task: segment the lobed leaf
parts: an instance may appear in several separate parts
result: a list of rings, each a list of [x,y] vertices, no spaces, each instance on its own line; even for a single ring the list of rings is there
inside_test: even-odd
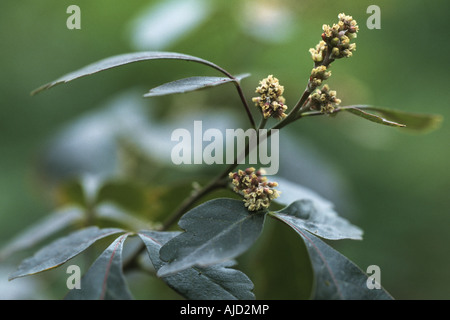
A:
[[[122,257],[123,245],[126,239],[129,234],[125,234],[118,237],[95,261],[81,280],[80,289],[71,289],[65,299],[68,300],[129,300],[133,299],[128,287],[122,271]]]
[[[69,82],[79,78],[124,65],[141,61],[155,60],[168,59],[181,60],[195,62],[207,65],[229,76],[228,72],[227,72],[215,64],[209,61],[193,56],[179,53],[169,52],[147,51],[149,52],[139,52],[123,54],[114,56],[98,61],[80,69],[65,75],[32,91],[32,96],[44,90],[46,90],[60,84]]]
[[[275,215],[297,227],[308,231],[320,237],[332,240],[348,239],[361,240],[363,233],[361,229],[353,225],[347,220],[341,217],[333,210],[331,208],[327,210],[320,209],[315,206],[313,201],[305,199],[306,200],[299,200],[294,202],[287,207],[281,210],[271,214],[271,215]]]
[[[150,97],[168,95],[172,94],[185,93],[202,89],[210,87],[218,86],[226,83],[239,81],[244,78],[250,76],[248,74],[241,75],[235,76],[235,79],[227,77],[209,77],[203,76],[191,77],[169,82],[154,88],[149,91],[144,97]]]
[[[311,298],[318,300],[380,300],[389,300],[393,299],[389,293],[384,288],[376,289],[369,289],[367,285],[368,277],[362,270],[351,261],[328,245],[317,237],[307,232],[289,220],[280,215],[272,215],[276,218],[285,223],[297,232],[301,237],[305,243],[311,262],[314,273],[314,279],[313,290]]]
[[[170,287],[187,299],[202,300],[235,300],[233,299],[247,300],[256,298],[252,292],[254,286],[250,279],[243,273],[237,270],[229,268],[235,263],[231,261],[203,268],[201,267],[192,267],[181,271],[175,274],[169,275],[161,278]],[[159,258],[159,251],[163,245],[176,236],[181,232],[169,232],[141,231],[138,234],[146,246],[150,258],[154,267],[158,271],[165,263]]]
[[[166,243],[160,250],[160,258],[168,263],[159,269],[158,276],[163,277],[194,266],[206,266],[211,265],[234,258],[245,251],[254,243],[261,233],[265,217],[265,212],[249,212],[244,206],[242,201],[222,198],[224,199],[215,199],[204,203],[186,213],[179,221],[179,226],[185,231]]]
[[[112,228],[98,229],[100,228],[94,226],[79,230],[74,232],[65,237],[57,239],[37,252],[31,257],[26,259],[19,265],[18,269],[9,276],[9,280],[38,273],[44,271],[57,267],[84,251],[96,241],[103,238],[123,231],[122,229]]]
[[[45,217],[33,225],[24,230],[4,246],[0,252],[0,260],[2,260],[14,253],[34,246],[58,232],[80,220],[81,220],[84,214],[84,210],[80,207],[76,206],[68,206],[59,209]]]

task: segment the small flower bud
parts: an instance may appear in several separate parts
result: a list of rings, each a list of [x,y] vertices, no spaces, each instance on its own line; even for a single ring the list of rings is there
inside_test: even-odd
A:
[[[331,71],[327,71],[327,67],[322,65],[312,69],[309,84],[309,90],[312,91],[316,88],[320,86],[324,80],[327,80],[331,75]]]
[[[332,53],[333,57],[338,57],[340,56],[340,52],[339,48],[335,47],[332,49]]]

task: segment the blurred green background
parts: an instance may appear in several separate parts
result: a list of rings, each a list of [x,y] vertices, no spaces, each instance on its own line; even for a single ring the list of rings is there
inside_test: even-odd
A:
[[[107,151],[101,153],[97,146],[128,117],[144,117],[148,111],[155,123],[177,123],[181,119],[203,119],[229,117],[247,126],[237,95],[230,85],[190,94],[146,100],[140,97],[149,89],[165,82],[193,75],[217,75],[215,71],[197,64],[175,61],[154,61],[130,65],[78,80],[31,97],[32,90],[73,70],[112,55],[143,50],[175,51],[197,56],[214,62],[235,74],[248,72],[253,75],[242,82],[246,97],[250,99],[259,80],[272,73],[284,86],[288,106],[293,106],[305,87],[312,65],[308,49],[316,45],[320,38],[322,25],[335,23],[340,12],[352,15],[359,23],[357,50],[351,59],[339,60],[332,64],[333,74],[328,83],[337,93],[343,105],[369,104],[407,111],[441,114],[445,118],[439,130],[420,135],[404,130],[377,125],[351,115],[305,119],[287,128],[281,137],[286,144],[281,149],[282,174],[310,187],[334,202],[339,213],[364,230],[364,241],[342,241],[330,244],[365,270],[370,265],[381,266],[381,284],[397,299],[450,299],[450,257],[447,245],[450,240],[450,171],[448,67],[447,53],[450,49],[447,32],[449,1],[384,1],[204,0],[134,1],[80,0],[75,2],[81,9],[81,30],[69,30],[66,26],[68,1],[3,0],[0,4],[0,97],[0,244],[5,243],[24,228],[55,209],[52,187],[69,173],[102,170],[113,165]],[[301,240],[286,228],[269,220],[268,230],[252,252],[242,258],[242,267],[255,283],[257,298],[293,299],[304,298],[310,287],[308,263],[303,260]],[[49,274],[6,282],[7,275],[25,255],[0,262],[0,298],[9,299],[33,298],[42,299],[63,297],[65,276],[64,269]],[[99,115],[91,117],[93,132],[78,126],[65,140],[60,131],[87,115],[112,104],[119,105],[113,117]],[[368,30],[366,8],[373,3],[381,7],[381,30]],[[120,114],[120,103],[113,99],[123,94],[125,101],[143,106],[144,113],[131,114],[133,109],[124,109]],[[161,285],[154,279],[139,286],[135,295],[146,298],[145,291]],[[155,291],[152,297],[173,298],[171,291]],[[170,131],[160,129],[159,134],[170,142]],[[76,156],[81,154],[91,161],[78,163]],[[55,137],[60,137],[58,151],[52,148]],[[207,168],[215,172],[221,168]]]

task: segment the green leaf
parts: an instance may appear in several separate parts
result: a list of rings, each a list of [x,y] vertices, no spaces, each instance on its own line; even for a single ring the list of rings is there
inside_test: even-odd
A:
[[[122,257],[123,245],[126,239],[129,234],[124,234],[117,238],[97,259],[92,265],[87,272],[81,279],[80,289],[71,289],[65,299],[68,300],[129,300],[133,299],[128,287],[122,271]]]
[[[228,261],[224,263],[203,268],[201,267],[192,267],[175,274],[163,277],[162,279],[170,287],[187,299],[202,300],[232,300],[236,299],[243,300],[247,300],[256,298],[252,292],[254,286],[250,279],[243,273],[237,270],[229,268],[235,263],[232,261]],[[142,231],[138,234],[146,246],[150,258],[157,272],[165,263],[159,257],[160,248],[171,239],[180,234],[180,232],[166,232]]]
[[[99,187],[95,197],[95,201],[97,204],[103,202],[114,203],[127,210],[133,212],[146,212],[148,209],[148,197],[144,188],[131,180],[119,180],[115,179],[106,181]]]
[[[60,84],[69,82],[79,78],[94,74],[106,70],[120,66],[141,61],[169,59],[181,60],[195,62],[209,66],[229,76],[229,73],[222,69],[222,68],[211,62],[200,58],[184,54],[168,52],[147,51],[149,52],[138,52],[118,55],[107,58],[91,64],[78,70],[65,75],[52,82],[46,84],[31,92],[32,95],[36,94],[42,91],[53,87]]]
[[[394,127],[404,127],[407,125],[399,123],[393,121],[387,120],[381,117],[368,112],[364,111],[359,108],[350,106],[351,107],[342,107],[338,109],[340,110],[344,110],[351,113],[368,120],[376,123]]]
[[[124,231],[116,228],[110,228],[100,229],[97,227],[89,227],[84,229],[76,231],[65,237],[56,240],[41,249],[33,256],[24,260],[19,266],[17,270],[10,275],[9,280],[38,273],[44,271],[57,267],[84,251],[96,241],[103,238]]]
[[[249,74],[235,76],[236,80],[226,77],[207,77],[203,76],[186,78],[163,84],[150,90],[144,97],[150,97],[168,95],[173,94],[184,93],[198,90],[210,87],[218,86],[226,83],[239,81],[244,78],[249,76]]]
[[[431,131],[437,129],[441,124],[444,118],[440,115],[421,113],[415,113],[389,109],[369,106],[357,106],[359,108],[367,110],[374,111],[389,119],[393,121],[400,122],[406,125],[406,128],[423,132]]]
[[[313,290],[311,298],[318,300],[373,300],[392,299],[391,295],[383,288],[377,289],[369,289],[366,282],[372,280],[357,266],[351,261],[341,254],[329,246],[317,237],[304,230],[289,220],[280,215],[272,215],[276,218],[285,223],[297,232],[305,242],[311,262],[314,273],[314,281]]]
[[[195,266],[205,266],[214,264],[234,258],[245,251],[254,243],[261,233],[264,222],[265,212],[249,212],[244,206],[242,201],[230,199],[215,199],[204,203],[186,213],[179,221],[179,225],[185,232],[166,243],[161,249],[160,254],[161,259],[169,263],[161,267],[157,275],[161,277]]]
[[[340,107],[337,111],[342,110],[347,111],[371,121],[378,123],[396,127],[405,127],[410,130],[421,132],[428,132],[437,129],[441,124],[444,118],[440,115],[421,113],[416,113],[370,106],[371,105],[355,105],[353,106],[348,106]],[[366,112],[365,110],[373,111],[381,116],[374,115],[376,114]]]
[[[2,260],[14,253],[22,250],[30,248],[76,222],[81,220],[84,214],[84,210],[80,207],[76,206],[66,206],[68,207],[61,208],[57,210],[23,231],[15,237],[8,243],[4,246],[0,252],[0,260]]]
[[[348,239],[361,240],[363,233],[361,229],[353,225],[345,219],[337,215],[335,211],[330,209],[326,210],[320,210],[315,206],[313,201],[304,199],[306,200],[298,200],[287,207],[277,212],[270,214],[279,216],[284,220],[297,227],[308,231],[320,237],[332,240]]]
[[[333,208],[333,204],[318,194],[314,191],[310,189],[288,180],[278,176],[273,176],[270,180],[278,183],[276,189],[281,192],[281,196],[273,200],[276,202],[287,206],[294,202],[298,200],[311,200],[316,207],[323,210],[328,210]]]
[[[121,207],[111,202],[105,202],[96,206],[94,210],[95,212],[95,217],[101,219],[113,221],[119,223],[124,226],[126,226],[128,230],[139,230],[145,226],[151,227],[150,223],[141,219],[131,214],[126,211]]]

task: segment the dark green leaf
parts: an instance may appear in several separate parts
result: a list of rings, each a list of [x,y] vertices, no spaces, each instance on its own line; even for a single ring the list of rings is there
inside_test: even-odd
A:
[[[400,122],[406,125],[406,128],[410,129],[424,132],[434,130],[438,128],[441,125],[443,118],[441,115],[421,113],[415,113],[376,107],[368,106],[357,106],[358,108],[373,111],[393,121]]]
[[[223,299],[230,300],[239,299],[243,300],[250,299],[254,299],[253,288],[253,284],[249,278],[240,271],[229,268],[235,263],[232,261],[228,261],[224,263],[203,268],[201,267],[192,267],[179,272],[162,278],[170,287],[187,299],[204,300],[219,300]],[[165,232],[143,231],[138,234],[146,246],[150,258],[154,266],[155,270],[159,270],[165,263],[160,260],[159,253],[161,246],[174,237],[180,234],[179,232]]]
[[[189,92],[211,87],[217,86],[231,82],[237,81],[235,80],[228,77],[211,77],[200,76],[196,77],[191,77],[178,80],[161,85],[150,90],[144,97],[150,97],[159,96]],[[239,75],[235,77],[238,81],[244,78],[249,76],[249,74],[245,74],[243,75]]]
[[[129,300],[133,299],[122,272],[122,258],[123,244],[129,234],[124,234],[117,238],[97,259],[82,278],[81,280],[80,289],[71,289],[65,299],[70,300]]]
[[[77,206],[69,206],[60,209],[52,213],[28,228],[11,240],[0,252],[0,260],[4,259],[8,256],[20,250],[30,248],[76,222],[83,218],[84,212],[82,208]]]
[[[371,113],[364,111],[359,108],[355,107],[341,107],[343,108],[339,108],[339,110],[344,110],[351,113],[376,123],[394,127],[405,127],[405,124],[398,123],[393,121],[387,120],[381,117]]]
[[[289,221],[289,223],[301,229],[304,229],[320,237],[332,240],[347,239],[362,240],[362,230],[348,222],[347,220],[337,215],[336,211],[329,209],[324,210],[316,207],[313,201],[304,199],[294,202],[286,208],[274,213],[285,221]]]
[[[368,277],[362,270],[351,261],[325,243],[317,237],[302,229],[290,221],[279,215],[274,215],[274,217],[285,223],[297,232],[301,236],[305,243],[310,257],[312,266],[314,273],[314,285],[312,295],[312,299],[325,300],[331,300],[344,299],[349,300],[353,299],[358,300],[365,300],[392,299],[389,293],[382,288],[378,289],[369,289],[367,285]]]
[[[59,266],[79,254],[85,250],[95,242],[100,239],[124,231],[120,229],[112,228],[99,229],[98,227],[90,227],[74,232],[67,236],[56,240],[38,251],[35,255],[24,260],[19,266],[17,270],[10,275],[9,280],[41,272]]]
[[[42,91],[63,83],[66,83],[79,78],[97,73],[105,70],[132,63],[142,61],[164,59],[170,59],[190,61],[207,65],[228,75],[226,71],[213,63],[203,59],[189,55],[171,52],[156,52],[151,51],[147,52],[140,52],[124,54],[111,57],[98,61],[78,70],[65,75],[52,82],[42,86],[31,93],[33,95]]]
[[[231,259],[246,251],[256,240],[262,231],[265,216],[265,212],[249,212],[244,206],[242,201],[230,199],[213,199],[191,210],[180,219],[179,225],[185,232],[171,240],[161,248],[160,255],[161,259],[169,263],[160,268],[157,275],[161,277],[195,266],[207,266]]]

